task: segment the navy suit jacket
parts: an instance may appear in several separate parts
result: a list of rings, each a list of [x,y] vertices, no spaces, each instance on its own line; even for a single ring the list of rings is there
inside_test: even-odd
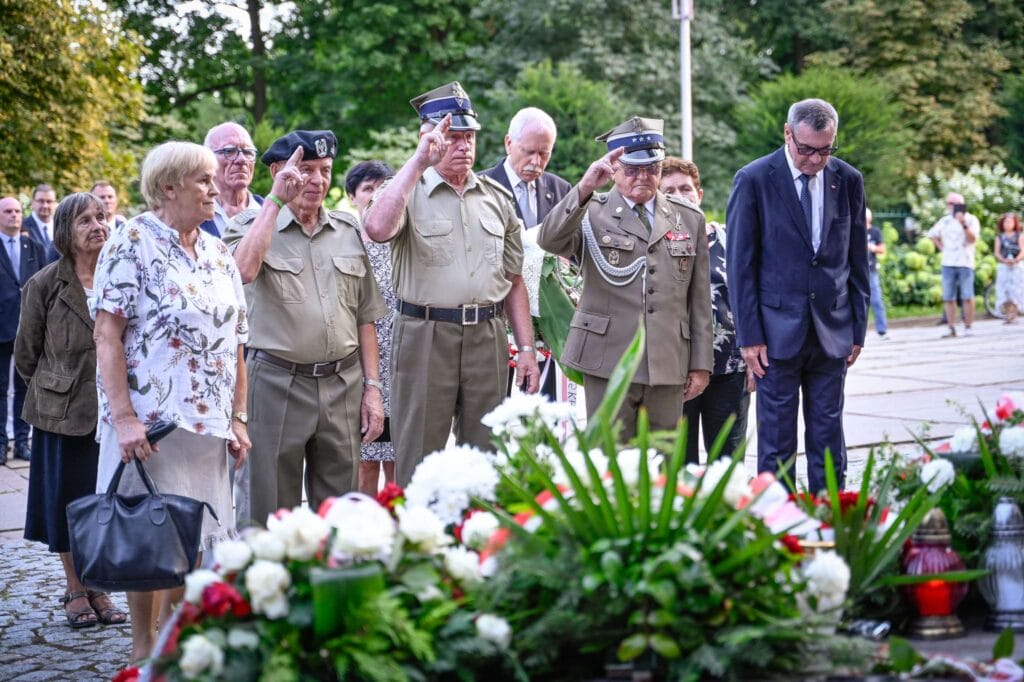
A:
[[[215,221],[211,219],[200,224],[200,228],[206,232],[220,239],[222,236],[216,225]],[[264,200],[262,196],[253,194],[253,198],[258,205],[262,206]]]
[[[52,241],[47,242],[43,235],[40,223],[35,219],[34,215],[30,215],[23,220],[22,230],[28,233],[31,238],[43,247],[44,251],[45,263],[56,261],[59,256],[52,245]]]
[[[43,267],[47,264],[44,247],[37,241],[22,234],[19,238],[21,244],[20,265],[20,277],[16,277],[6,248],[0,248],[0,343],[11,343],[15,340],[20,316],[21,290],[22,285]]]
[[[823,351],[830,358],[848,357],[854,345],[862,346],[865,340],[869,287],[864,186],[861,173],[845,162],[832,157],[824,169],[824,205],[821,241],[817,253],[812,249],[811,230],[805,221],[783,147],[749,164],[737,172],[727,206],[727,269],[730,300],[740,347],[766,344],[769,358],[790,359],[800,351],[812,323]]]
[[[550,211],[570,190],[571,186],[567,181],[552,173],[544,172],[538,180],[537,195],[537,212],[538,226]],[[512,192],[514,198],[515,194],[504,168],[504,158],[495,166],[482,171],[479,175],[484,175],[496,180]],[[522,221],[523,217],[518,202],[514,200],[516,214]]]

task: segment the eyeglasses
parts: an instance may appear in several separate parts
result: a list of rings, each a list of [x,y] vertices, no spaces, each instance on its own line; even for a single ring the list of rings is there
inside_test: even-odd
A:
[[[214,153],[223,157],[227,160],[232,161],[236,159],[240,154],[248,161],[253,161],[256,157],[258,150],[255,148],[247,148],[231,146],[215,150]]]
[[[623,173],[626,177],[633,178],[642,174],[650,177],[655,176],[660,174],[662,170],[662,163],[656,163],[643,166],[639,166],[623,165],[622,168]]]
[[[811,156],[815,154],[818,154],[823,157],[829,156],[838,151],[838,146],[833,145],[817,148],[800,143],[792,129],[790,132],[796,147],[797,153],[802,156]]]

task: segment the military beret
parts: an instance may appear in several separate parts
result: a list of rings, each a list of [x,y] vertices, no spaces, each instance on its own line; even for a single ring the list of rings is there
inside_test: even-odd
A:
[[[264,164],[269,165],[275,162],[287,160],[300,145],[303,149],[303,158],[308,160],[328,157],[335,158],[337,151],[337,139],[333,132],[329,130],[312,131],[296,130],[276,139],[261,157]]]
[[[410,103],[417,112],[422,122],[437,124],[448,114],[452,114],[451,130],[460,131],[470,130],[475,131],[481,127],[472,108],[470,98],[457,80],[411,99]]]
[[[637,117],[633,117],[609,131],[597,137],[596,141],[606,142],[609,152],[625,146],[625,151],[619,159],[620,162],[629,165],[647,165],[662,161],[665,157],[665,148],[663,134],[664,120]]]

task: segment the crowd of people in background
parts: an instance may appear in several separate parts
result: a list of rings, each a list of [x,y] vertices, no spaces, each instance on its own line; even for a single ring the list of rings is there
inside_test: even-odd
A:
[[[50,185],[36,186],[28,218],[16,198],[0,198],[0,393],[13,377],[13,457],[32,461],[26,535],[59,555],[67,578],[63,601],[70,627],[131,622],[134,661],[146,657],[181,590],[128,594],[129,615],[115,608],[106,594],[83,587],[71,561],[64,508],[71,500],[106,488],[119,464],[141,459],[160,490],[208,501],[222,522],[203,525],[203,551],[280,509],[356,490],[375,495],[382,481],[408,484],[421,458],[450,440],[487,449],[491,435],[479,420],[505,398],[512,382],[522,391],[556,396],[554,373],[540,373],[525,253],[531,243],[578,266],[584,283],[560,362],[584,374],[587,414],[597,410],[613,370],[641,322],[647,332],[643,356],[619,414],[623,439],[634,435],[641,408],[655,429],[674,429],[682,416],[690,422],[686,461],[697,463],[700,431],[706,450],[732,415],[736,417],[721,454],[732,455],[746,438],[750,394],[757,394],[758,471],[776,471],[792,462],[797,450],[797,405],[803,396],[810,488],[824,487],[824,450],[831,449],[840,481],[846,469],[842,411],[844,378],[864,344],[869,303],[880,339],[889,338],[879,270],[886,244],[866,205],[860,172],[835,157],[839,114],[823,100],[795,102],[782,126],[782,147],[737,172],[724,225],[704,218],[700,170],[692,161],[666,156],[662,120],[632,116],[596,138],[606,149],[574,184],[547,171],[557,136],[556,123],[540,109],[523,109],[509,123],[503,160],[483,172],[474,172],[478,118],[462,85],[454,81],[411,100],[420,124],[417,150],[397,172],[381,161],[358,163],[343,182],[356,215],[326,205],[339,143],[331,131],[290,131],[260,155],[248,131],[231,121],[211,128],[202,145],[170,141],[151,150],[141,166],[140,185],[147,210],[129,219],[119,214],[118,191],[105,180],[59,201]],[[964,301],[964,334],[970,335],[974,316],[974,245],[981,232],[960,195],[949,194],[946,215],[927,233],[942,251],[943,299],[951,337],[957,335],[954,301]],[[1024,302],[1024,239],[1017,215],[1001,218],[997,243],[999,305],[1012,323]],[[265,197],[250,190],[257,158],[269,168],[273,185]],[[164,420],[180,427],[153,446],[146,429]],[[121,492],[140,491],[143,483],[131,468],[122,477]],[[515,375],[509,380],[509,335],[516,354]],[[8,453],[6,428],[0,446],[0,464]]]

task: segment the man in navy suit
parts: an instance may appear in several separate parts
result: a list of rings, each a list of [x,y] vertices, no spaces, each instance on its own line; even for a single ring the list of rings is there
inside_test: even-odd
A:
[[[258,211],[262,205],[263,198],[252,193],[249,188],[253,178],[255,160],[258,152],[247,130],[235,122],[224,122],[209,129],[203,145],[213,151],[217,159],[217,166],[213,180],[219,193],[215,200],[215,218],[202,222],[200,228],[216,237],[221,237],[229,221],[243,211],[250,209]]]
[[[737,172],[727,207],[727,269],[730,298],[743,359],[757,377],[758,471],[774,472],[794,459],[797,448],[797,411],[802,390],[809,491],[816,494],[826,487],[824,452],[831,450],[841,488],[847,465],[842,419],[846,370],[856,361],[865,339],[869,284],[863,175],[849,164],[833,157],[839,117],[831,104],[816,98],[792,104],[784,128],[784,147],[749,164]]]
[[[14,341],[16,336],[20,314],[21,286],[33,275],[46,264],[44,247],[29,236],[22,235],[22,209],[19,201],[12,197],[5,197],[0,200],[0,286],[0,434],[0,464],[6,463],[7,441],[6,425],[7,419],[7,396],[12,363]],[[14,456],[19,459],[29,460],[31,451],[29,444],[29,425],[20,418],[28,386],[14,371],[14,394],[13,417],[15,443]]]
[[[548,213],[570,190],[570,184],[559,176],[545,171],[550,160],[557,133],[555,123],[548,114],[538,108],[530,107],[518,111],[510,122],[505,139],[506,157],[494,167],[484,170],[479,174],[494,178],[514,194],[517,214],[527,229],[535,228]]]
[[[57,259],[58,255],[52,248],[53,236],[53,214],[57,204],[56,192],[50,185],[40,184],[33,190],[32,211],[30,216],[24,219],[22,229],[27,232],[30,237],[42,246],[45,254],[52,252],[47,258],[46,262],[51,262]]]

